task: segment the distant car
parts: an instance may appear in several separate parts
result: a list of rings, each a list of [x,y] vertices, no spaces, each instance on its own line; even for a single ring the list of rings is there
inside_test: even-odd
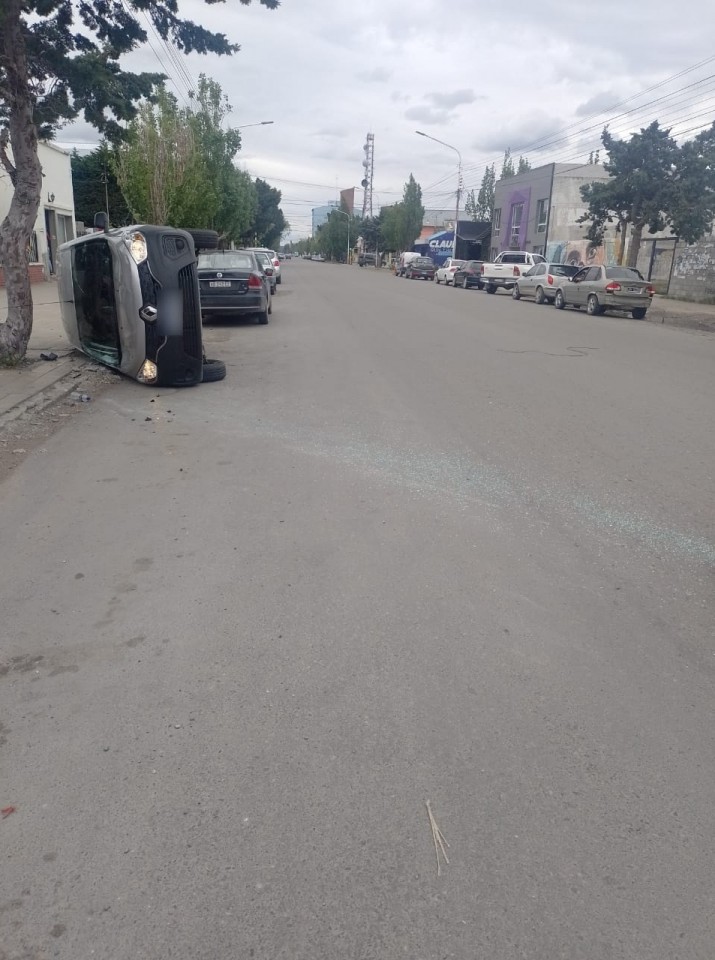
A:
[[[358,255],[358,264],[360,267],[369,266],[375,266],[377,261],[376,254],[374,253],[369,253],[365,252]]]
[[[463,263],[455,272],[453,276],[453,285],[455,288],[459,286],[465,289],[475,287],[481,290],[483,286],[481,271],[482,261],[470,260]]]
[[[454,275],[458,268],[465,264],[465,260],[449,258],[442,266],[436,269],[435,274],[435,282],[439,285],[442,281],[448,286],[453,281]]]
[[[570,279],[562,279],[555,293],[554,304],[558,310],[568,305],[578,308],[585,306],[589,315],[600,315],[610,310],[630,313],[634,319],[644,319],[655,292],[653,285],[644,280],[637,269],[619,266],[592,266],[581,269]]]
[[[405,276],[406,270],[409,264],[413,261],[420,258],[421,255],[415,251],[406,251],[401,254],[396,262],[395,269],[395,274],[397,277],[401,277]]]
[[[432,260],[426,257],[420,257],[409,262],[405,269],[405,277],[408,279],[421,279],[433,281],[435,276],[435,266]]]
[[[576,266],[559,263],[541,263],[532,267],[517,280],[512,288],[512,297],[517,300],[523,297],[533,297],[537,304],[554,303],[557,288],[563,280],[572,278],[580,269]]]
[[[282,283],[281,272],[281,265],[277,254],[274,250],[267,248],[253,248],[247,248],[253,252],[262,252],[268,254],[273,264],[276,281],[277,285]]]
[[[268,252],[261,250],[250,250],[254,254],[261,268],[269,279],[271,294],[276,294],[276,289],[277,279],[275,273],[275,267],[271,258]]]
[[[292,253],[290,252],[285,252],[284,257],[285,260],[292,260]]]
[[[259,324],[267,324],[269,315],[272,311],[271,293],[269,280],[261,268],[255,253],[247,250],[201,252],[198,257],[198,272],[202,318],[214,315],[254,315]]]

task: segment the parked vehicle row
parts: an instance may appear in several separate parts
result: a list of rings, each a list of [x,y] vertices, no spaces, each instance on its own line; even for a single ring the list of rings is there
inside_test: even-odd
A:
[[[222,361],[205,358],[201,320],[214,315],[254,315],[260,325],[268,322],[276,282],[280,282],[280,262],[275,251],[265,249],[217,251],[218,235],[210,230],[184,231],[167,226],[137,225],[109,230],[105,213],[95,216],[95,232],[60,245],[59,295],[63,324],[70,343],[95,360],[147,385],[176,387],[223,379],[227,371]]]

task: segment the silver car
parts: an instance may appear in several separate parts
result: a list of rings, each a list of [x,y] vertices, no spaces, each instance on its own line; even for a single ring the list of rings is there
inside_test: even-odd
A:
[[[555,298],[557,288],[565,279],[569,279],[579,272],[579,268],[568,264],[556,263],[539,263],[522,275],[512,288],[512,296],[516,301],[524,297],[534,298],[536,304],[553,303]]]
[[[558,310],[570,304],[578,309],[585,305],[588,315],[600,315],[609,310],[629,312],[634,319],[644,319],[655,292],[654,288],[636,269],[619,266],[591,266],[580,269],[570,280],[562,281],[556,290],[554,304]]]

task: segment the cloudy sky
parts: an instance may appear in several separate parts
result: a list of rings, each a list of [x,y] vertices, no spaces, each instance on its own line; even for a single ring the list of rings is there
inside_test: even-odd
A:
[[[457,181],[457,154],[414,133],[419,129],[458,148],[463,158],[465,189],[478,189],[486,164],[499,159],[507,147],[527,155],[533,164],[587,159],[606,121],[614,133],[625,135],[657,118],[685,136],[715,120],[715,7],[711,0],[605,0],[570,4],[564,0],[282,0],[279,10],[269,11],[255,0],[249,8],[233,0],[208,6],[199,0],[179,0],[180,13],[242,45],[232,58],[180,56],[187,78],[158,39],[130,57],[131,68],[167,72],[171,88],[181,99],[201,71],[219,81],[233,106],[233,126],[272,119],[273,125],[245,128],[239,165],[279,187],[294,239],[310,233],[310,208],[335,200],[339,189],[360,185],[366,132],[375,135],[375,207],[397,201],[411,172],[423,188],[425,207],[452,207]],[[97,138],[84,124],[78,124],[59,133],[58,142],[85,145]]]

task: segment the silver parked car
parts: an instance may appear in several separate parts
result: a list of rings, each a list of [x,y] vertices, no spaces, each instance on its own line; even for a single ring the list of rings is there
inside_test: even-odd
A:
[[[629,312],[634,319],[644,319],[655,292],[654,288],[636,269],[619,266],[591,266],[580,269],[571,279],[560,282],[555,294],[554,303],[557,309],[562,309],[569,304],[577,308],[585,306],[589,315],[600,315],[609,310]]]
[[[539,263],[522,275],[512,288],[512,298],[518,300],[524,297],[533,297],[537,304],[553,303],[558,285],[563,282],[564,278],[569,279],[579,272],[579,268],[568,264],[556,263]]]

